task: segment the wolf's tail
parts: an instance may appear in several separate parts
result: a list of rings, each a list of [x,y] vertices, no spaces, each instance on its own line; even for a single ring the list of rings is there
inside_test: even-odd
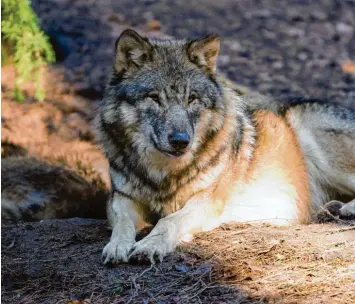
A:
[[[7,220],[16,220],[35,221],[44,219],[77,217],[94,218],[106,218],[106,201],[108,196],[108,192],[104,184],[94,180],[89,181],[73,171],[63,166],[39,160],[35,158],[23,157],[9,157],[1,160],[1,218]]]

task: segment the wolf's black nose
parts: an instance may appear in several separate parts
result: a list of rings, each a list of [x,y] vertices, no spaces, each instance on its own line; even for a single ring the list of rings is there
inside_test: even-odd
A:
[[[175,151],[182,151],[187,148],[190,142],[190,137],[187,132],[180,133],[176,132],[177,133],[171,133],[168,137],[169,142]]]

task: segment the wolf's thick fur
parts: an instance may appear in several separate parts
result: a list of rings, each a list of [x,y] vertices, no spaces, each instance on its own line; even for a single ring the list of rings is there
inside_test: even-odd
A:
[[[112,194],[107,207],[108,217],[113,229],[111,239],[103,251],[104,263],[116,262],[145,257],[153,263],[172,251],[180,241],[190,239],[195,232],[211,229],[224,222],[237,221],[257,221],[285,224],[297,222],[310,223],[316,210],[339,194],[355,198],[355,114],[352,110],[333,105],[309,101],[277,102],[256,94],[251,94],[243,98],[222,84],[215,72],[215,64],[219,49],[219,38],[215,35],[192,41],[178,40],[162,41],[145,39],[130,29],[121,34],[116,43],[116,57],[113,74],[96,119],[96,127],[99,140],[109,160],[112,185]],[[139,242],[135,242],[136,231],[148,224],[156,225],[150,234]],[[355,213],[354,202],[343,209]],[[178,137],[178,146],[170,139]]]
[[[1,216],[3,220],[15,220],[36,221],[47,219],[76,217],[105,218],[105,212],[102,207],[102,203],[108,196],[107,190],[97,182],[90,182],[79,175],[75,172],[63,166],[30,157],[8,157],[1,160]]]

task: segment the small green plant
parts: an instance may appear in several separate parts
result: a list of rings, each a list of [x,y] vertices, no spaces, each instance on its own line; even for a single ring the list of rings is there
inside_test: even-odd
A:
[[[2,20],[1,24],[2,38],[6,42],[12,46],[13,53],[12,56],[16,70],[15,91],[15,98],[19,101],[24,101],[24,96],[20,87],[24,81],[35,81],[36,87],[35,97],[42,102],[45,96],[41,75],[48,64],[55,61],[55,56],[48,38],[40,28],[38,20],[31,7],[29,0],[2,0]]]

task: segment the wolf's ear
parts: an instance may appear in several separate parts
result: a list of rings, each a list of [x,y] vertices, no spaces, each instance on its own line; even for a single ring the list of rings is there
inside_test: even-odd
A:
[[[218,34],[212,34],[200,39],[194,40],[190,42],[187,48],[187,52],[190,60],[201,68],[205,69],[209,72],[215,72],[216,68],[216,62],[219,51],[220,45],[220,40]]]
[[[141,36],[133,30],[129,29],[123,31],[119,37],[116,41],[115,45],[116,55],[114,67],[117,72],[121,72],[123,70],[134,70],[139,68],[146,62],[151,58],[153,48],[148,39]]]

